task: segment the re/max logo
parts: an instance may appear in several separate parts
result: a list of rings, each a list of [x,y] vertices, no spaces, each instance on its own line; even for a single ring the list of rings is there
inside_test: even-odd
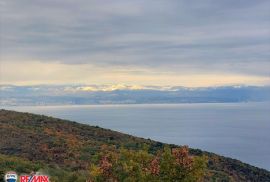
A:
[[[37,175],[33,176],[20,176],[20,182],[49,182],[49,177],[44,175]]]

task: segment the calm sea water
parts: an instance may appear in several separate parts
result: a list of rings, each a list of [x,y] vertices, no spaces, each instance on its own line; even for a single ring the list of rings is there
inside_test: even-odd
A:
[[[169,143],[178,144],[182,145],[186,144],[194,148],[198,148],[223,155],[238,159],[256,166],[270,170],[270,103],[250,103],[216,104],[176,104],[132,105],[112,105],[78,106],[45,106],[31,107],[27,106],[21,107],[8,107],[7,109],[43,114],[66,119],[72,120],[91,125],[97,125],[101,127],[107,128],[142,137]]]

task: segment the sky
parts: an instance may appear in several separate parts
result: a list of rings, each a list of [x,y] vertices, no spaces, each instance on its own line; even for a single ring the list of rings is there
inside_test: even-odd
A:
[[[270,0],[228,0],[224,1],[210,0],[199,1],[195,0],[113,0],[102,0],[0,0],[0,84],[26,85],[45,84],[117,84],[140,85],[173,85],[193,87],[242,84],[247,85],[270,85]]]

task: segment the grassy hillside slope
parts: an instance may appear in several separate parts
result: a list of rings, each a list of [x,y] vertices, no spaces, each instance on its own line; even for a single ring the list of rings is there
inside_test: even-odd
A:
[[[151,154],[165,146],[163,143],[136,137],[102,128],[95,126],[91,126],[65,120],[39,115],[4,110],[0,110],[0,178],[0,182],[5,171],[10,170],[15,170],[19,173],[28,173],[32,171],[44,170],[51,175],[54,181],[85,181],[89,173],[90,164],[94,156],[99,152],[103,145],[114,145],[118,148],[123,147],[130,149],[138,150],[142,148],[144,144],[149,145]],[[208,155],[208,169],[205,177],[205,181],[248,181],[265,182],[270,181],[270,172],[241,162],[237,160],[232,159],[195,149],[189,151],[194,155]],[[170,145],[172,148],[176,145]]]

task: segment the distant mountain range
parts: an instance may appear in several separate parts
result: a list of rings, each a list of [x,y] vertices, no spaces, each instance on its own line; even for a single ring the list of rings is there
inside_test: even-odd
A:
[[[118,84],[120,85],[46,85],[24,86],[4,85],[0,85],[0,106],[25,105],[72,105],[95,104],[140,104],[163,103],[216,103],[239,102],[251,102],[270,101],[270,86],[227,86],[191,88],[178,86],[149,86],[127,85]]]

